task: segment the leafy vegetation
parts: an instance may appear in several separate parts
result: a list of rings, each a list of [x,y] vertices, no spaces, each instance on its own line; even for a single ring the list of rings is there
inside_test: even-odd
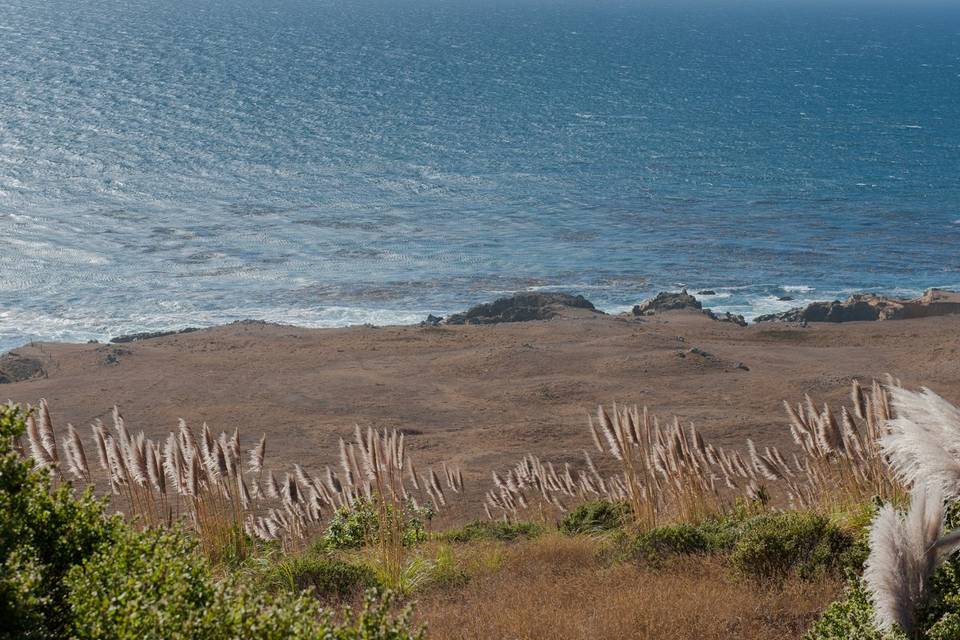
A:
[[[336,510],[319,542],[321,548],[330,550],[341,549],[357,549],[374,543],[378,539],[382,522],[390,522],[392,518],[391,514],[382,515],[380,510],[389,511],[395,508],[391,503],[379,508],[372,500],[359,500],[351,505],[346,505]],[[429,506],[416,506],[406,502],[402,507],[404,517],[399,520],[402,524],[400,538],[403,545],[410,546],[424,541],[427,536],[427,527],[434,514]]]
[[[560,528],[564,533],[571,534],[593,533],[613,530],[622,526],[629,518],[630,508],[628,504],[623,502],[615,502],[607,500],[597,500],[583,503],[568,513],[560,523]]]
[[[450,530],[439,534],[439,538],[445,541],[453,543],[464,543],[477,540],[494,540],[506,542],[522,539],[529,539],[539,536],[544,530],[544,525],[532,522],[475,521],[473,521],[459,528]]]
[[[4,570],[0,577],[0,639],[162,640],[210,640],[248,638],[271,640],[309,638],[391,640],[418,639],[423,633],[411,631],[406,616],[390,617],[390,596],[369,595],[364,608],[356,616],[346,611],[340,624],[314,600],[304,596],[256,593],[229,577],[216,578],[206,557],[197,550],[197,540],[188,532],[178,529],[136,531],[117,517],[104,517],[103,505],[86,493],[75,499],[68,484],[51,491],[49,474],[15,452],[15,441],[26,428],[25,414],[15,406],[0,408],[0,563]],[[338,565],[325,574],[331,584],[344,585],[345,576],[360,581],[360,574]]]

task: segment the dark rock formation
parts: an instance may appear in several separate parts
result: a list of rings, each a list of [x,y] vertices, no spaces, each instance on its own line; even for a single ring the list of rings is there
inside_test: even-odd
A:
[[[426,319],[420,323],[420,326],[438,326],[443,322],[443,317],[433,315],[429,313]]]
[[[712,319],[721,322],[728,322],[746,327],[748,324],[742,315],[736,314],[736,315],[729,312],[720,313],[716,313],[709,309],[703,309],[702,312]]]
[[[931,289],[918,298],[911,300],[905,300],[890,298],[873,294],[854,294],[845,301],[814,302],[806,307],[799,307],[780,313],[763,315],[756,318],[754,322],[842,322],[910,319],[960,313],[960,293]]]
[[[45,372],[40,360],[23,356],[12,352],[0,356],[0,384],[20,382],[44,376]]]
[[[519,322],[537,320],[545,320],[555,317],[560,309],[566,307],[597,311],[592,303],[581,296],[575,296],[564,293],[521,293],[508,297],[499,299],[493,302],[477,305],[463,313],[451,315],[445,323],[453,325],[466,324],[490,324],[506,322]]]
[[[659,293],[653,298],[645,300],[639,304],[634,306],[632,311],[634,315],[638,316],[643,315],[650,315],[657,312],[665,311],[689,309],[698,310],[702,310],[702,305],[694,296],[689,294],[685,288],[680,293],[664,292]]]
[[[742,326],[748,326],[742,315],[735,315],[728,312],[718,313],[702,308],[702,303],[684,289],[680,293],[662,292],[653,298],[648,299],[633,307],[632,313],[636,316],[651,315],[662,311],[685,310],[692,310],[699,311],[713,320],[724,322],[730,322]]]
[[[702,290],[697,292],[697,295],[701,295],[708,296],[716,295],[716,292],[713,290]]]

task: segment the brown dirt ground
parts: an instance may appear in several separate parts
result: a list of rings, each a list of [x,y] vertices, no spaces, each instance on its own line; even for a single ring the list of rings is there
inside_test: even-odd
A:
[[[807,392],[818,401],[842,402],[853,378],[868,380],[890,372],[909,386],[926,385],[953,402],[960,403],[960,316],[898,321],[814,325],[804,328],[783,324],[754,325],[746,328],[710,320],[697,313],[673,312],[637,320],[576,311],[549,321],[481,326],[312,329],[249,322],[121,345],[36,343],[16,350],[21,355],[40,358],[48,377],[0,386],[0,397],[28,403],[47,397],[56,423],[84,426],[99,416],[107,422],[112,404],[119,404],[130,426],[155,437],[166,434],[181,416],[196,427],[206,420],[216,431],[238,427],[250,447],[263,431],[268,434],[268,466],[279,469],[296,461],[315,471],[336,461],[337,436],[349,436],[355,424],[407,429],[409,448],[421,468],[445,460],[461,465],[474,498],[487,488],[490,469],[509,467],[528,451],[549,460],[580,460],[580,451],[591,446],[585,416],[601,402],[644,403],[656,414],[695,422],[709,441],[726,446],[741,445],[747,436],[762,444],[791,445],[780,400],[798,401]],[[695,347],[709,356],[688,352]]]

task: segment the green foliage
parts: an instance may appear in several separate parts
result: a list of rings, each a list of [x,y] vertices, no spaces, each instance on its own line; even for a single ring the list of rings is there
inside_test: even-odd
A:
[[[300,556],[287,557],[272,565],[267,576],[267,583],[295,593],[310,589],[317,598],[342,598],[356,594],[378,585],[378,581],[373,571],[366,566],[353,564],[324,555],[308,553]]]
[[[120,523],[117,519],[104,517],[102,504],[88,493],[76,500],[66,484],[52,492],[47,472],[33,468],[32,462],[23,459],[13,449],[14,442],[24,431],[26,416],[19,407],[4,405],[0,408],[0,568],[0,618],[4,623],[0,628],[0,638],[49,638],[61,636],[69,618],[62,604],[65,597],[63,577],[73,567],[87,558],[103,543],[111,540]]]
[[[859,579],[854,579],[848,587],[843,597],[831,604],[820,618],[806,634],[805,640],[892,640],[898,636],[881,634],[873,624],[873,609],[866,592]]]
[[[733,518],[716,518],[696,525],[688,524],[674,524],[661,526],[640,534],[629,543],[629,554],[636,558],[655,563],[668,556],[674,555],[724,552],[732,549],[739,536],[741,523]]]
[[[784,512],[758,516],[745,521],[731,555],[731,563],[742,574],[761,579],[782,579],[795,570],[802,578],[811,578],[820,575],[839,572],[844,568],[846,555],[854,543],[852,535],[842,531],[826,517],[806,512]]]
[[[634,556],[653,562],[670,555],[703,553],[711,550],[708,541],[697,526],[685,524],[678,524],[658,527],[647,532],[642,533],[633,541],[632,552]]]
[[[381,603],[371,596],[360,616],[342,625],[334,625],[309,597],[257,593],[230,580],[215,581],[206,560],[189,537],[178,531],[152,531],[140,533],[125,529],[114,545],[105,547],[67,575],[68,603],[73,616],[72,637],[96,640],[227,640],[239,638],[278,640],[290,638],[317,638],[389,640],[421,637],[410,632],[405,617],[395,620],[388,615],[389,598]]]
[[[442,540],[453,543],[465,543],[477,540],[494,540],[507,542],[519,539],[532,539],[542,534],[544,529],[541,524],[530,522],[518,522],[514,523],[498,521],[482,521],[478,520],[469,523],[459,528],[444,532],[438,536]]]
[[[464,568],[457,563],[452,549],[446,545],[441,545],[438,550],[436,558],[432,565],[430,580],[430,586],[438,588],[443,588],[460,587],[466,585],[469,581],[470,577]]]
[[[960,636],[960,559],[955,555],[938,569],[928,585],[929,596],[925,605],[918,614],[919,626],[925,630],[927,638],[938,640],[957,640]],[[951,516],[956,517],[956,508],[951,508]]]
[[[349,506],[342,507],[334,513],[320,541],[320,548],[328,550],[339,549],[353,549],[373,544],[377,539],[379,524],[378,506],[373,502],[364,500]],[[405,506],[403,521],[404,527],[402,535],[404,545],[414,545],[426,539],[426,528],[433,515],[432,509],[427,506],[414,507],[411,503]],[[384,509],[392,509],[391,505],[384,505]]]
[[[601,532],[607,531],[621,527],[630,513],[630,508],[628,504],[621,502],[614,502],[606,500],[599,500],[583,503],[566,515],[560,524],[560,530],[567,534],[577,534]]]

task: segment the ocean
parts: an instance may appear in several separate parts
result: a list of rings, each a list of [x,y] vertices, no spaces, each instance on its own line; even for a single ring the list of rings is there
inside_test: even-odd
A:
[[[602,309],[618,312],[661,290],[712,290],[705,305],[750,316],[863,290],[910,296],[932,286],[960,287],[960,6],[901,2],[659,2],[587,0],[0,0],[0,351],[34,339],[101,340],[121,333],[209,325],[250,318],[312,326],[408,323],[522,290],[568,291],[585,295]]]

